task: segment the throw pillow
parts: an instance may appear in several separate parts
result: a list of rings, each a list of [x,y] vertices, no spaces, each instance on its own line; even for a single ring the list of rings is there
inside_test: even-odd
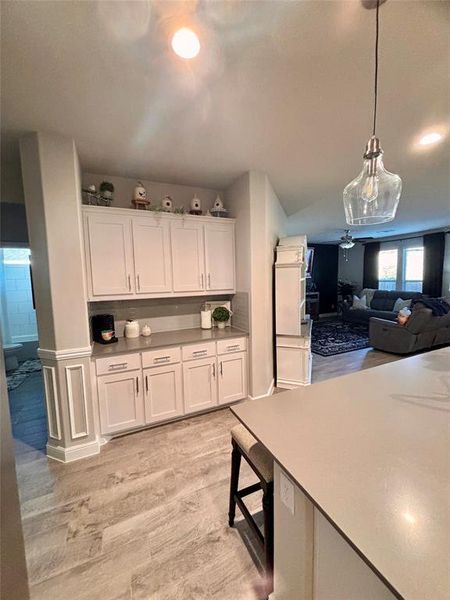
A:
[[[353,303],[351,309],[368,309],[367,303],[366,300],[366,295],[363,295],[360,299],[357,295],[353,295]]]
[[[406,308],[410,308],[412,299],[404,300],[402,298],[398,298],[395,303],[392,310],[394,312],[399,312],[401,309]]]

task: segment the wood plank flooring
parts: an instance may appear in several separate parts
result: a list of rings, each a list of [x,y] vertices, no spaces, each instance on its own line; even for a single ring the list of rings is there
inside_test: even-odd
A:
[[[241,519],[233,530],[227,524],[230,459],[230,430],[237,420],[225,409],[113,440],[95,457],[66,465],[47,459],[44,453],[46,435],[45,412],[41,376],[37,372],[10,394],[23,524],[32,600],[59,600],[66,597],[75,600],[256,600],[263,597],[262,582],[257,566],[261,559],[252,533]],[[399,359],[393,355],[366,349],[328,358],[313,355],[313,382]],[[242,485],[248,485],[256,480],[243,460]],[[256,513],[260,506],[260,494],[254,494],[250,506]]]

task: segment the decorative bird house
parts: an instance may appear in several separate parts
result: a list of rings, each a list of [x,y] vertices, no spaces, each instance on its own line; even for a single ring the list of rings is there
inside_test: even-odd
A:
[[[143,182],[138,181],[134,189],[132,203],[136,209],[141,209],[145,210],[150,203],[150,202],[147,198],[146,194],[146,190],[142,183]]]
[[[197,215],[202,215],[201,202],[201,200],[197,197],[196,193],[190,203],[190,214]]]
[[[161,204],[162,208],[165,212],[173,212],[173,201],[171,197],[169,196],[165,196],[162,200]]]

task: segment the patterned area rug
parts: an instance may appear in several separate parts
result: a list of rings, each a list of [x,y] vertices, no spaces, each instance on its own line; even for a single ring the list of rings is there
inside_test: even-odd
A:
[[[28,360],[20,364],[20,365],[14,372],[7,376],[7,387],[8,391],[14,390],[22,384],[29,375],[42,369],[41,361],[38,359],[31,359],[33,360]]]
[[[368,335],[368,326],[364,325],[344,323],[340,321],[331,321],[317,322],[313,322],[311,347],[312,352],[326,357],[349,352],[365,348],[370,347]]]

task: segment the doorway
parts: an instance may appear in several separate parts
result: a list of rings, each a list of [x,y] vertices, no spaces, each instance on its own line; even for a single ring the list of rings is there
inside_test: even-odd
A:
[[[3,337],[3,349],[7,380],[7,384],[13,436],[15,440],[16,453],[38,450],[45,451],[47,439],[47,425],[43,383],[42,378],[41,363],[37,356],[38,336],[36,313],[34,305],[30,265],[30,249],[26,247],[2,247],[0,251],[0,318]]]

